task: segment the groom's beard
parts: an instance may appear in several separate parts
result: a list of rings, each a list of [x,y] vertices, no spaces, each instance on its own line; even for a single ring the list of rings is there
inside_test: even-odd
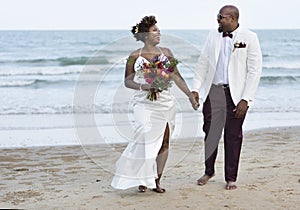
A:
[[[223,32],[223,29],[220,27],[218,27],[218,31],[219,33]]]

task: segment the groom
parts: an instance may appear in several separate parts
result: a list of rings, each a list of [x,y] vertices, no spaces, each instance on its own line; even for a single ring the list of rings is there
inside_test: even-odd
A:
[[[242,143],[242,127],[248,108],[253,102],[255,93],[258,86],[262,69],[262,55],[257,35],[253,32],[241,28],[238,23],[239,15],[238,7],[227,5],[220,9],[217,19],[219,26],[218,30],[210,32],[198,62],[193,83],[193,93],[197,101],[199,101],[199,96],[198,92],[202,89],[207,90],[205,97],[207,97],[203,105],[203,111],[204,121],[203,130],[205,134],[205,173],[201,178],[197,180],[198,185],[205,185],[215,174],[215,162],[218,150],[218,144],[224,128],[225,169],[226,190],[231,190],[237,188],[236,184],[240,154]]]

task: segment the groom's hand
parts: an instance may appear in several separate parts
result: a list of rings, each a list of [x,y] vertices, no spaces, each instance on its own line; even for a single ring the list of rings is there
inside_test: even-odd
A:
[[[199,105],[199,96],[198,92],[194,91],[192,91],[193,94],[195,99]]]
[[[244,117],[248,109],[248,102],[242,99],[237,105],[235,109],[232,111],[235,112],[235,116],[236,118],[240,118]]]
[[[190,94],[189,99],[191,103],[194,110],[197,110],[199,107],[199,94],[197,92],[193,91],[192,90],[192,94]]]

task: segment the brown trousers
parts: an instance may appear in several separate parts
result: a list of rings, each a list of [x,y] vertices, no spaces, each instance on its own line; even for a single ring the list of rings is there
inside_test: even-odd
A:
[[[215,161],[217,156],[218,150],[218,145],[224,128],[225,171],[225,181],[236,181],[238,172],[238,168],[242,143],[243,135],[242,127],[245,117],[241,118],[235,118],[235,112],[233,112],[235,105],[232,100],[229,88],[223,88],[222,86],[218,86],[212,85],[208,96],[203,106],[203,111],[204,121],[203,130],[205,133],[205,174],[212,176],[215,172]]]

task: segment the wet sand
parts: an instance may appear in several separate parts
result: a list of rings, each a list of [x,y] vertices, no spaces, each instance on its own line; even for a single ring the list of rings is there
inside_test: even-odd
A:
[[[110,184],[114,169],[114,165],[125,145],[121,144],[80,146],[27,147],[23,148],[2,148],[0,166],[1,175],[0,188],[0,208],[51,209],[181,209],[297,209],[300,205],[300,165],[299,161],[300,143],[300,127],[281,127],[247,131],[245,134],[241,157],[238,181],[238,189],[230,191],[225,190],[225,185],[223,169],[223,141],[220,142],[219,153],[216,165],[216,176],[209,181],[205,186],[197,186],[196,181],[203,173],[203,139],[186,139],[171,143],[170,154],[162,181],[162,185],[167,189],[166,193],[159,194],[149,190],[145,193],[140,193],[134,188],[122,191],[113,189]]]

